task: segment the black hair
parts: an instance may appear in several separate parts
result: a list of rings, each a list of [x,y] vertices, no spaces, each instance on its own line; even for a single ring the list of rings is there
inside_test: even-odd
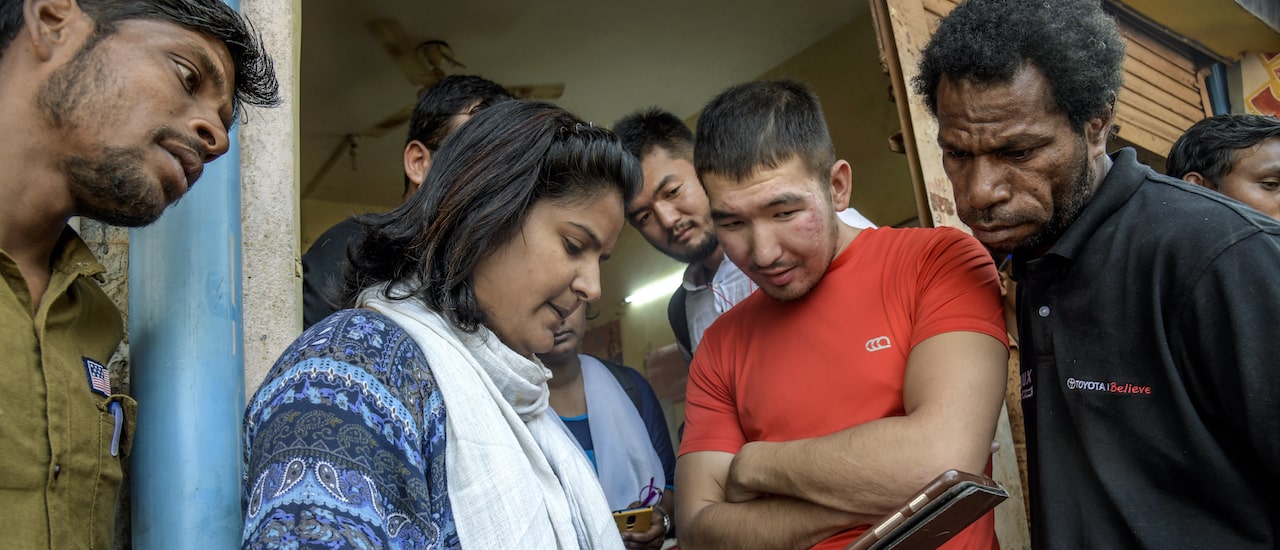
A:
[[[642,160],[657,147],[664,149],[675,158],[679,158],[693,162],[695,136],[683,121],[671,113],[656,107],[651,107],[626,116],[613,125],[613,129],[628,152]]]
[[[799,158],[809,172],[824,182],[837,158],[818,98],[806,85],[792,80],[750,82],[731,87],[713,99],[705,108],[698,121],[694,164],[699,178],[703,181],[706,175],[715,175],[736,181],[744,180],[763,168],[775,168],[795,157]]]
[[[250,22],[220,0],[78,0],[79,8],[94,21],[94,31],[81,49],[81,53],[89,51],[100,41],[116,31],[118,23],[129,20],[142,19],[173,23],[220,40],[228,49],[234,68],[235,93],[233,99],[234,110],[238,115],[241,103],[267,107],[280,104],[279,89],[272,59],[264,49],[259,35]],[[0,0],[0,57],[7,50],[24,23],[23,0]]]
[[[2,58],[9,45],[17,35],[25,20],[23,12],[24,4],[23,0],[0,0],[0,58]]]
[[[1235,164],[1237,151],[1252,147],[1269,138],[1280,137],[1280,120],[1273,116],[1245,114],[1226,114],[1203,119],[1190,127],[1174,144],[1168,156],[1166,174],[1179,179],[1191,172],[1199,172],[1212,188],[1217,188],[1221,178],[1231,172]]]
[[[438,150],[445,137],[457,129],[450,124],[454,116],[465,114],[473,115],[494,104],[515,98],[508,90],[495,82],[473,75],[449,75],[427,88],[420,94],[413,110],[405,143],[418,141],[431,152]],[[411,182],[406,174],[405,179],[405,193],[410,189]]]
[[[496,83],[482,77],[471,75],[449,75],[422,91],[417,101],[410,120],[406,142],[419,141],[431,151],[436,151],[449,133],[454,130],[449,123],[454,116],[465,114],[473,115],[494,104],[515,98],[507,89]]]
[[[1047,81],[1057,111],[1066,115],[1074,131],[1082,132],[1087,122],[1113,108],[1122,83],[1122,65],[1125,55],[1125,45],[1114,20],[1101,9],[1099,0],[969,0],[954,9],[941,23],[922,53],[918,74],[913,80],[915,92],[922,95],[932,114],[937,115],[937,90],[943,78],[953,81],[966,80],[981,84],[1009,83],[1018,70],[1028,64],[1038,69]]]
[[[339,303],[353,305],[362,290],[383,283],[391,283],[382,293],[389,299],[418,299],[465,331],[475,331],[486,319],[473,290],[473,271],[480,261],[519,233],[532,206],[540,201],[549,200],[570,204],[617,191],[625,205],[638,192],[642,180],[639,162],[625,151],[611,131],[584,122],[569,112],[548,103],[512,99],[487,108],[443,140],[422,189],[393,212],[363,216],[364,239],[350,255]]]

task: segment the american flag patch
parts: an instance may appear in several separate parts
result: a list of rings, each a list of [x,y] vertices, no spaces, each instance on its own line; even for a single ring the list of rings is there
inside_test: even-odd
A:
[[[110,376],[109,371],[105,366],[87,357],[82,357],[91,390],[104,396],[109,396],[111,392]]]

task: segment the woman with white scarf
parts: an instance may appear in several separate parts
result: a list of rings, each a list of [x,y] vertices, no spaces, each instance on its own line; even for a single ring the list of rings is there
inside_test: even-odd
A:
[[[607,363],[590,355],[577,353],[585,332],[586,310],[582,308],[569,315],[556,333],[553,350],[537,355],[554,374],[549,384],[551,406],[569,429],[595,467],[610,507],[616,510],[653,506],[650,528],[641,532],[623,532],[623,540],[629,550],[657,550],[671,533],[673,514],[675,457],[665,418],[655,393],[644,377],[629,367]]]
[[[485,109],[447,138],[436,152],[422,189],[396,211],[363,217],[365,240],[352,251],[341,300],[357,308],[339,311],[307,330],[281,357],[249,405],[245,417],[244,548],[309,547],[404,548],[622,548],[622,542],[590,463],[548,406],[550,373],[533,354],[550,350],[563,319],[600,297],[599,263],[611,253],[622,226],[624,204],[640,187],[640,167],[608,130],[591,125],[550,104],[512,100]]]

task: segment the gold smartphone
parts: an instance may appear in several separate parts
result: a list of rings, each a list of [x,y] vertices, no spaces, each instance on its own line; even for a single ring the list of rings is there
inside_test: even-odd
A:
[[[621,533],[634,532],[644,532],[650,530],[653,513],[653,506],[614,511],[613,516]]]

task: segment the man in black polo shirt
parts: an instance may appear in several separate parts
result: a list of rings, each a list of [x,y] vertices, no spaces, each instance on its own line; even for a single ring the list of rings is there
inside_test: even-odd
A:
[[[1022,390],[1028,437],[1033,546],[1040,548],[1276,548],[1280,543],[1280,429],[1280,359],[1280,223],[1217,194],[1156,173],[1137,162],[1131,149],[1105,154],[1115,110],[1125,46],[1113,20],[1101,11],[1098,0],[969,0],[944,20],[923,54],[915,86],[937,118],[944,166],[954,185],[957,210],[979,240],[997,252],[1013,252],[1022,358]]]

